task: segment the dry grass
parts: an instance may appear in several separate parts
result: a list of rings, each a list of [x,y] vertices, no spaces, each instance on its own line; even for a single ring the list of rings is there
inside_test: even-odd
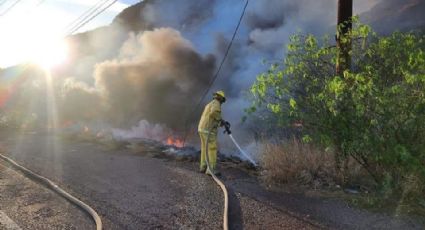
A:
[[[99,135],[93,132],[84,132],[66,133],[62,134],[62,138],[65,140],[81,142],[86,142],[95,143],[99,144],[103,146],[108,150],[116,150],[124,148],[128,145],[128,142],[124,141],[120,141],[115,139],[110,135],[103,135],[99,136]]]
[[[395,213],[410,213],[419,214],[425,217],[425,186],[423,177],[419,175],[414,174],[410,174],[404,178],[403,183],[402,181],[401,187],[402,193]]]
[[[334,153],[331,151],[325,151],[316,147],[313,145],[303,143],[297,140],[288,141],[279,143],[267,143],[263,144],[261,162],[262,170],[262,177],[266,183],[279,184],[293,184],[310,185],[316,188],[319,187],[333,186],[342,183],[343,174],[336,168]],[[348,176],[353,180],[361,177],[360,174],[364,174],[360,166],[351,161],[350,163],[349,172],[345,172],[346,177]]]
[[[292,140],[278,143],[273,143],[267,142],[262,144],[260,163],[262,169],[261,176],[264,182],[269,185],[290,184],[298,188],[305,188],[304,186],[316,189],[327,188],[335,188],[337,184],[341,188],[353,188],[358,191],[360,195],[351,196],[349,192],[347,197],[344,193],[333,194],[347,200],[352,204],[375,211],[383,211],[398,215],[409,214],[425,217],[425,184],[422,176],[414,174],[403,177],[398,187],[397,191],[381,191],[372,178],[361,166],[352,159],[347,160],[347,167],[338,169],[335,161],[334,152],[330,151],[325,151],[310,144],[306,144],[296,140]],[[331,189],[331,191],[339,191],[338,190]],[[298,185],[305,185],[301,187]],[[286,186],[292,188],[293,186]],[[423,220],[425,224],[425,218]]]

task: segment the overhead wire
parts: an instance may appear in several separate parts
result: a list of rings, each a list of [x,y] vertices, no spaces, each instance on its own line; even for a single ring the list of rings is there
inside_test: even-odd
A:
[[[28,169],[20,165],[12,159],[0,154],[0,158],[8,162],[21,171],[34,179],[38,180],[51,189],[55,191],[67,199],[72,203],[76,205],[87,212],[93,219],[96,225],[96,230],[102,230],[102,222],[100,217],[96,211],[88,205],[77,198],[73,196],[45,177],[35,173]],[[67,34],[67,36],[78,30],[88,23],[96,17],[114,4],[119,0],[114,0],[108,5],[84,21],[82,19],[80,24]],[[22,0],[17,0],[14,4],[5,11],[1,16],[5,15],[14,6]],[[24,69],[28,69],[28,64],[24,65]],[[41,4],[44,0],[41,1],[37,6]]]
[[[1,16],[3,16],[15,6],[19,3],[19,1],[22,1],[20,0],[18,1],[15,1],[13,5],[12,5],[0,15]],[[37,8],[47,0],[39,0],[33,7],[33,9]],[[7,0],[2,0],[4,1],[0,1],[0,6],[1,6],[7,2]],[[31,11],[32,10],[28,10],[27,13]]]
[[[1,6],[7,2],[7,0],[4,0],[0,1],[0,6]]]
[[[39,2],[33,7],[37,8],[38,7],[46,1],[47,0],[39,0]]]
[[[68,35],[70,35],[77,31],[84,26],[89,22],[95,18],[100,14],[102,13],[109,8],[115,3],[119,0],[115,0],[113,1],[104,8],[99,11],[93,15],[93,16],[89,18],[78,27],[69,32]]]
[[[109,1],[110,0],[100,0],[97,2],[90,8],[85,11],[77,18],[64,28],[69,32],[70,31],[71,31],[77,27],[85,20],[95,13],[101,7]]]
[[[217,70],[214,75],[200,99],[196,105],[193,110],[192,110],[188,113],[187,118],[184,124],[185,124],[184,130],[183,145],[185,145],[188,134],[188,129],[189,129],[188,125],[191,119],[193,114],[197,111],[202,102],[205,98],[214,83],[219,76],[219,74],[225,62],[231,48],[234,40],[236,36],[243,18],[245,14],[249,1],[250,0],[246,0],[246,1],[236,27],[234,31],[230,41],[227,47],[224,55]]]
[[[188,127],[187,127],[191,117],[196,111],[199,107],[202,102],[205,98],[214,83],[218,77],[223,65],[225,62],[237,33],[249,2],[249,0],[246,0],[246,2],[243,9],[237,25],[235,29],[231,39],[228,45],[223,58],[214,76],[197,104],[193,110],[189,114],[187,119],[185,123],[185,132],[183,142],[185,144],[188,132]],[[228,217],[228,212],[229,200],[228,193],[227,189],[225,185],[214,173],[215,173],[211,168],[209,161],[208,145],[211,132],[208,131],[205,150],[206,148],[206,159],[207,169],[210,173],[213,179],[221,189],[223,193],[224,198],[223,219],[223,230],[229,230]]]
[[[6,10],[1,13],[0,12],[0,17],[4,16],[5,15],[13,9],[18,3],[22,1],[23,0],[17,0],[11,4]]]
[[[205,98],[214,83],[219,76],[219,74],[225,62],[231,48],[240,26],[242,20],[249,2],[249,0],[246,0],[246,2],[243,9],[231,39],[226,49],[225,53],[221,62],[217,70],[199,101],[195,107],[189,115],[185,123],[185,136],[184,141],[186,140],[187,134],[187,124],[190,119],[192,114],[197,110],[202,102]],[[93,7],[86,11],[81,15],[72,23],[68,27],[67,35],[70,35],[77,31],[91,21],[119,0],[115,0],[102,9],[101,9],[108,1],[108,0],[104,1],[98,1]],[[77,199],[75,199],[70,195],[61,189],[46,178],[32,173],[32,172],[25,168],[16,166],[28,174],[31,174],[48,185],[54,189],[59,189],[65,196],[69,195],[68,199],[81,207],[90,213],[94,218],[97,225],[97,229],[101,229],[102,224],[100,219],[96,212],[89,206],[85,204]],[[224,219],[223,228],[228,230],[228,202],[227,191],[223,183],[214,175],[212,175],[213,179],[219,184],[223,191],[225,195],[225,200]],[[17,0],[8,8],[3,12],[0,16],[4,16],[6,14],[22,0]],[[17,165],[14,161],[3,156],[1,157],[6,160]],[[207,164],[209,167],[209,163],[207,159]],[[5,1],[0,3],[3,4],[7,1]],[[43,0],[38,4],[40,4],[45,0]],[[100,9],[102,10],[98,11]]]

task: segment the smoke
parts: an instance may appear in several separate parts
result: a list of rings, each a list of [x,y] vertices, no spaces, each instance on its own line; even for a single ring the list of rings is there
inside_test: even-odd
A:
[[[111,25],[67,38],[72,52],[68,65],[53,73],[54,84],[59,95],[58,105],[60,118],[65,121],[96,122],[115,128],[115,135],[125,137],[151,137],[163,140],[165,134],[182,132],[185,121],[207,87],[225,53],[245,2],[241,1],[215,0],[181,0],[177,1],[155,0],[145,0],[125,10],[116,17]],[[217,80],[208,95],[216,90],[224,89],[229,100],[223,105],[223,117],[231,122],[238,141],[251,135],[240,121],[244,110],[249,104],[244,95],[258,74],[265,71],[269,66],[261,64],[263,60],[279,61],[284,57],[285,49],[291,35],[299,31],[319,35],[326,33],[334,33],[336,21],[336,0],[298,0],[262,0],[250,2],[240,28]],[[374,25],[384,27],[378,23],[399,26],[425,24],[422,11],[424,0],[390,0],[359,0],[355,2],[354,13],[362,13],[361,18],[372,21]],[[45,93],[41,88],[30,84],[25,84],[20,92],[31,92],[31,98],[45,98]],[[30,108],[39,108],[26,114],[41,113],[43,100],[36,103],[26,100],[27,104],[35,104]],[[199,109],[194,114],[190,114],[192,127],[195,127],[201,112]],[[389,21],[388,16],[392,9],[396,10],[396,17]],[[157,130],[148,136],[149,130]],[[201,105],[207,104],[208,97]],[[26,96],[21,93],[20,98]]]
[[[86,84],[82,82],[77,81],[72,78],[67,78],[63,83],[60,93],[60,103],[59,103],[62,119],[65,121],[83,121],[90,122],[97,119],[99,114],[103,110],[100,97],[98,93],[95,89],[91,88]]]
[[[71,76],[75,79],[86,83],[92,85],[93,81],[92,74],[96,63],[116,57],[117,54],[122,44],[127,38],[127,32],[119,26],[112,26],[108,27],[104,27],[85,33],[78,34],[66,38],[66,42],[68,47],[68,54],[67,61],[71,64],[64,67],[66,75]]]
[[[281,51],[284,45],[288,40],[289,36],[298,30],[301,31],[316,34],[320,34],[327,31],[324,30],[335,20],[336,12],[328,9],[336,9],[336,1],[329,0],[317,1],[306,0],[294,1],[287,1],[269,0],[267,3],[259,1],[254,2],[250,9],[255,9],[248,12],[247,18],[246,22],[250,30],[249,37],[251,45],[260,50],[264,50],[270,52],[277,50]]]
[[[160,141],[160,142],[164,142],[173,134],[172,130],[171,130],[165,126],[160,124],[152,124],[145,120],[141,120],[138,124],[139,125],[135,126],[128,130],[129,129],[112,129],[112,134],[115,139],[121,139],[125,140],[137,138],[141,138]]]
[[[131,125],[142,119],[155,123],[165,123],[169,128],[178,129],[183,127],[184,120],[176,117],[177,114],[183,115],[192,107],[211,78],[215,65],[214,57],[210,55],[202,56],[196,52],[189,41],[183,38],[178,31],[168,28],[162,28],[151,31],[147,31],[137,35],[132,34],[122,47],[118,58],[97,64],[94,72],[95,85],[107,107],[107,117],[114,125],[125,126]]]
[[[166,0],[157,0],[155,1],[146,1],[146,5],[140,9],[140,17],[146,24],[150,24],[154,27],[170,27],[175,28],[179,30],[184,30],[186,29],[191,30],[195,29],[205,21],[209,19],[213,14],[214,5],[216,4],[217,0],[200,0],[196,1],[190,0],[181,0],[176,4],[170,4],[170,2]]]
[[[388,34],[396,30],[406,31],[413,30],[425,30],[425,17],[423,12],[425,11],[425,0],[382,0],[377,3],[368,11],[360,15],[367,23],[371,24],[374,29],[378,32],[382,34]]]

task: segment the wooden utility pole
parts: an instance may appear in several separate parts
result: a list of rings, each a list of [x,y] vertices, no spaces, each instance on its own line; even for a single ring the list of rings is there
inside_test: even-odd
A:
[[[345,70],[349,70],[351,67],[351,59],[350,52],[352,48],[351,40],[346,35],[351,31],[352,27],[353,1],[354,0],[338,0],[338,5],[337,34],[336,38],[338,53],[337,52],[336,74],[342,76]],[[343,183],[346,183],[347,179],[348,165],[348,157],[341,156],[341,152],[335,152],[335,158],[337,169],[341,171],[343,176]]]
[[[336,38],[338,50],[338,56],[337,60],[336,69],[337,74],[342,75],[345,70],[350,69],[351,60],[350,56],[351,46],[351,41],[347,41],[343,42],[341,38],[345,36],[352,28],[352,21],[351,21],[353,13],[353,0],[338,0],[338,11],[337,28],[341,26],[341,29],[338,29]]]

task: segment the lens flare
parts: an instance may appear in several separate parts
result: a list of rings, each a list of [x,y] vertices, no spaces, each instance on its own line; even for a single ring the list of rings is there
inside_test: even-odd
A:
[[[39,41],[35,43],[30,47],[28,55],[30,62],[34,63],[42,67],[42,68],[49,69],[64,62],[66,60],[68,51],[68,47],[65,41],[61,40],[57,40],[53,41]]]

